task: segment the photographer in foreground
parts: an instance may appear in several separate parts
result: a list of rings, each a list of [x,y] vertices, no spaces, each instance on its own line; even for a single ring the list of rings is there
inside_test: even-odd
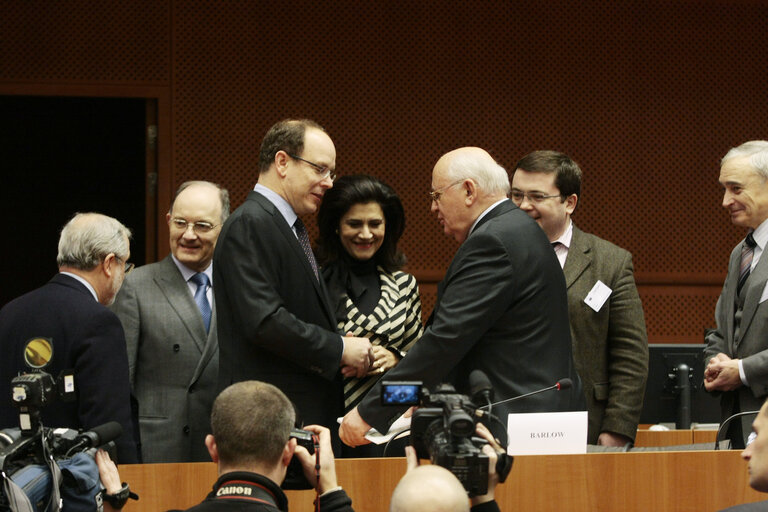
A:
[[[414,446],[405,447],[408,470],[396,487],[391,499],[390,512],[469,512],[471,503],[471,512],[496,512],[500,510],[495,500],[495,488],[499,481],[496,471],[497,456],[504,451],[484,425],[477,424],[475,433],[489,442],[482,450],[488,456],[489,464],[488,492],[484,495],[478,496],[468,499],[466,491],[456,476],[445,468],[435,465],[419,466],[419,461]]]
[[[316,459],[290,435],[295,419],[294,408],[286,396],[276,387],[259,381],[242,381],[228,387],[218,395],[213,405],[211,420],[212,433],[206,437],[205,444],[212,459],[218,466],[219,477],[211,492],[202,503],[189,509],[188,512],[229,511],[288,511],[287,499],[280,486],[286,475],[288,466],[294,454],[300,461],[307,480],[313,483],[319,496],[314,505],[324,512],[352,512],[351,500],[337,483],[329,429],[318,426],[303,427],[319,436],[319,477],[315,469]]]

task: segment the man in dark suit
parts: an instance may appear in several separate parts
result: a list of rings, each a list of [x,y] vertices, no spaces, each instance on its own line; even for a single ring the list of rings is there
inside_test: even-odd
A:
[[[736,413],[758,410],[768,394],[768,307],[768,258],[762,257],[768,239],[768,141],[751,141],[731,149],[722,160],[719,181],[724,188],[723,207],[728,210],[733,224],[749,230],[746,239],[741,241],[731,253],[727,276],[715,310],[717,329],[707,334],[704,354],[706,366],[704,387],[710,392],[721,393],[721,421]],[[744,416],[741,420],[731,421],[728,434],[732,447],[743,448],[749,429],[750,416]]]
[[[216,324],[216,309],[213,301],[212,262],[215,245],[223,223],[229,214],[229,193],[217,185],[203,181],[191,181],[180,185],[166,218],[169,228],[171,254],[161,261],[137,269],[127,277],[112,309],[119,317],[125,330],[132,388],[138,401],[143,462],[190,462],[211,460],[204,445],[205,436],[210,432],[210,411],[217,392],[218,362],[218,348]]]
[[[565,154],[553,151],[536,151],[520,159],[512,178],[511,199],[541,226],[552,245],[565,274],[574,360],[584,385],[589,416],[588,443],[609,446],[624,446],[634,440],[642,408],[648,369],[648,346],[643,309],[633,276],[632,256],[629,252],[607,241],[578,229],[570,220],[580,196],[582,172],[578,165]]]
[[[37,337],[51,338],[53,345],[52,363],[44,369],[55,377],[64,369],[74,369],[75,402],[54,402],[42,409],[41,418],[44,426],[89,429],[113,421],[122,424],[123,434],[116,440],[118,463],[135,463],[139,461],[134,431],[124,334],[119,320],[106,306],[112,302],[132,264],[128,264],[130,231],[115,219],[94,213],[77,214],[63,229],[59,241],[57,262],[60,272],[45,285],[10,302],[0,312],[0,413],[0,428],[19,427],[19,410],[12,406],[10,380],[20,372],[25,371],[24,348],[28,340]]]
[[[341,367],[344,374],[360,377],[366,373],[373,359],[371,344],[368,339],[341,335],[336,332],[336,321],[309,245],[306,229],[298,216],[313,213],[317,210],[325,191],[333,186],[336,153],[333,142],[320,126],[309,120],[287,120],[275,124],[266,134],[260,150],[258,183],[242,205],[228,218],[222,230],[214,255],[214,290],[217,307],[220,355],[219,388],[244,380],[256,379],[276,385],[293,401],[303,422],[332,427],[343,410]]]
[[[509,412],[571,411],[583,409],[584,403],[580,381],[573,364],[568,324],[565,282],[554,254],[541,229],[523,212],[507,199],[509,184],[506,172],[481,148],[461,148],[446,154],[437,161],[432,174],[432,210],[446,233],[461,244],[438,289],[437,302],[423,335],[399,365],[386,375],[388,381],[420,380],[431,390],[440,382],[451,382],[459,392],[468,393],[468,373],[476,369],[486,372],[495,393],[494,400],[503,400],[551,386],[560,378],[570,378],[575,385],[569,390],[547,392],[494,407],[493,412],[505,422]],[[340,429],[342,440],[352,446],[367,443],[363,436],[371,426],[385,433],[394,419],[403,412],[402,408],[383,406],[379,403],[380,387],[378,383],[357,407],[346,415]]]

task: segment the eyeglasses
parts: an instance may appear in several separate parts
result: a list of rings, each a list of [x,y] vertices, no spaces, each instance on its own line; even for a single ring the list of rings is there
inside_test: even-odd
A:
[[[205,221],[189,222],[187,220],[180,218],[174,218],[170,220],[172,224],[176,229],[186,231],[189,226],[192,226],[193,231],[198,234],[204,234],[209,232],[218,226]]]
[[[460,183],[464,182],[466,178],[463,178],[443,187],[440,188],[434,191],[429,192],[431,202],[438,202],[446,190]]]
[[[321,180],[328,178],[333,182],[337,176],[335,172],[329,168],[310,161],[292,154],[287,155],[292,158],[306,163],[315,168],[316,172],[321,176]]]
[[[122,262],[124,265],[124,273],[127,274],[131,272],[134,269],[135,265],[134,263],[126,261],[119,257],[115,256],[115,258],[118,262]]]
[[[511,192],[510,196],[515,203],[519,205],[527,198],[530,203],[540,203],[546,200],[551,198],[562,197],[561,194],[550,195],[546,195],[540,192],[526,192],[515,190]]]

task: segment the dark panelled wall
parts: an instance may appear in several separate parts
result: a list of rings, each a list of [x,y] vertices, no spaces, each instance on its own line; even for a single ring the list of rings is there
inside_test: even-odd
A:
[[[0,92],[19,94],[39,89],[55,94],[59,87],[92,95],[116,95],[115,90],[161,90],[171,99],[160,148],[161,212],[168,208],[170,190],[188,178],[208,178],[228,186],[237,206],[254,183],[257,148],[264,131],[278,119],[295,116],[311,117],[326,127],[337,144],[339,172],[375,174],[397,188],[405,203],[408,223],[403,242],[411,271],[420,277],[426,311],[434,304],[435,285],[456,248],[430,216],[428,198],[431,167],[442,152],[467,144],[485,147],[509,170],[523,154],[535,149],[558,149],[571,155],[585,170],[584,193],[575,217],[577,224],[632,251],[652,342],[701,340],[704,327],[713,325],[713,311],[731,248],[744,233],[732,226],[720,205],[719,159],[731,147],[751,138],[767,138],[768,6],[765,2],[655,2],[426,1],[322,2],[189,1],[119,2],[8,0],[0,8]],[[161,231],[159,247],[168,244]]]

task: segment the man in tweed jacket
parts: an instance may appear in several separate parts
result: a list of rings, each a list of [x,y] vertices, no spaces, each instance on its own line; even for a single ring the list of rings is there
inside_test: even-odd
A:
[[[634,279],[631,254],[622,248],[578,229],[570,220],[580,195],[581,171],[577,164],[566,155],[552,151],[536,151],[524,157],[517,165],[512,178],[512,200],[538,222],[553,245],[565,275],[575,365],[582,379],[588,407],[588,443],[620,447],[634,440],[643,402],[648,366],[648,349],[644,315]]]

